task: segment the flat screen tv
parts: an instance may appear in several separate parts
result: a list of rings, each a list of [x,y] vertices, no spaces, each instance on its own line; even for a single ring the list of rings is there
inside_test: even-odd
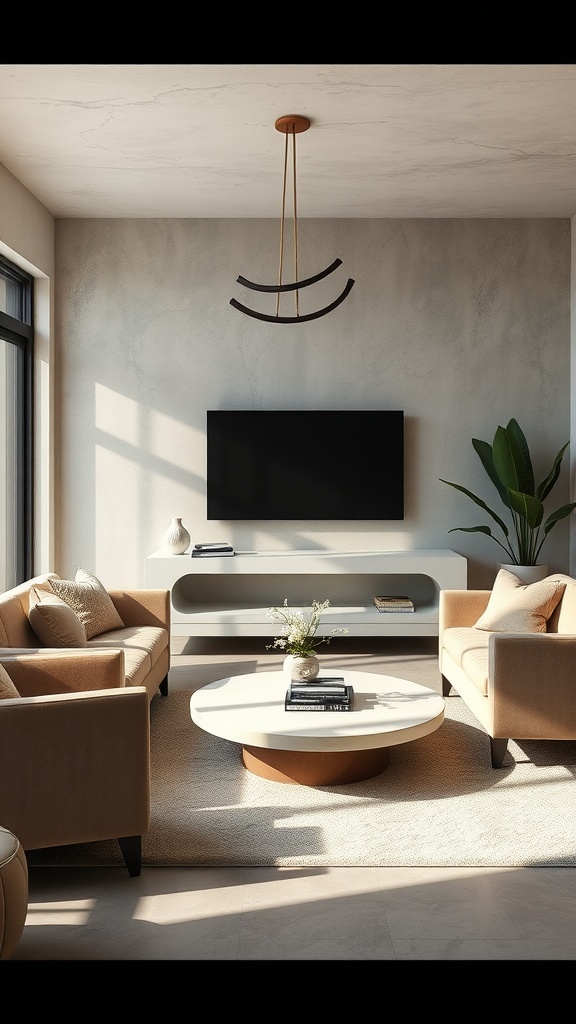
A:
[[[208,410],[207,415],[207,520],[332,520],[343,521],[366,520],[402,520],[404,516],[404,413],[397,410],[268,411],[258,410]]]

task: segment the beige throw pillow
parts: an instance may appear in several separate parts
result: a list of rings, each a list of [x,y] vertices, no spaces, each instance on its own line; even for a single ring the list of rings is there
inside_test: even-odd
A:
[[[20,696],[9,675],[2,665],[0,665],[0,699],[5,699],[16,698]]]
[[[80,567],[75,576],[75,581],[56,579],[50,579],[49,583],[52,591],[74,610],[85,629],[87,640],[113,629],[122,628],[124,624],[104,586],[92,573]]]
[[[42,590],[32,587],[30,591],[28,616],[30,624],[36,635],[42,643],[49,647],[87,647],[86,631],[82,622],[73,609],[64,601],[49,591]]]
[[[533,633],[546,632],[547,622],[561,598],[565,588],[565,583],[551,578],[526,585],[517,576],[501,568],[498,574],[486,609],[475,624],[476,629],[492,631],[528,632]]]

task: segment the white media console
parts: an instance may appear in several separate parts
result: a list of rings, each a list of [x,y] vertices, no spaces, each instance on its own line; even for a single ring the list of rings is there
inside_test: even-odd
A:
[[[234,556],[192,558],[190,554],[172,555],[160,550],[146,558],[146,588],[170,590],[172,613],[172,634],[179,636],[208,637],[229,636],[281,636],[280,624],[269,619],[266,614],[269,607],[283,605],[286,598],[290,607],[305,608],[314,600],[330,602],[330,608],[322,614],[317,635],[329,634],[336,627],[348,629],[348,636],[437,636],[439,626],[439,591],[445,589],[467,589],[467,559],[452,550],[423,550],[347,552],[310,550],[283,552],[237,552]],[[379,594],[410,596],[415,606],[414,613],[377,612],[372,598]]]

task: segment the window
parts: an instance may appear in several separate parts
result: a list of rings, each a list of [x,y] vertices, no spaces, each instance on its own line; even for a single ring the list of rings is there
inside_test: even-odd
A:
[[[6,512],[0,520],[0,590],[6,590],[32,576],[32,384],[33,338],[32,315],[33,278],[0,255],[0,507]]]

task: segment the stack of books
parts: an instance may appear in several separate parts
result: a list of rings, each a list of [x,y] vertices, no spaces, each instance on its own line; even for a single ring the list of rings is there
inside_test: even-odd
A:
[[[302,682],[292,681],[285,697],[285,710],[290,711],[351,711],[353,707],[354,692],[352,686],[345,684],[343,677],[335,676],[319,676],[312,682]]]
[[[230,545],[224,542],[195,544],[191,554],[192,557],[227,556],[234,555],[234,548]]]
[[[414,605],[411,599],[406,596],[389,596],[383,595],[374,597],[374,604],[379,612],[414,612]]]

